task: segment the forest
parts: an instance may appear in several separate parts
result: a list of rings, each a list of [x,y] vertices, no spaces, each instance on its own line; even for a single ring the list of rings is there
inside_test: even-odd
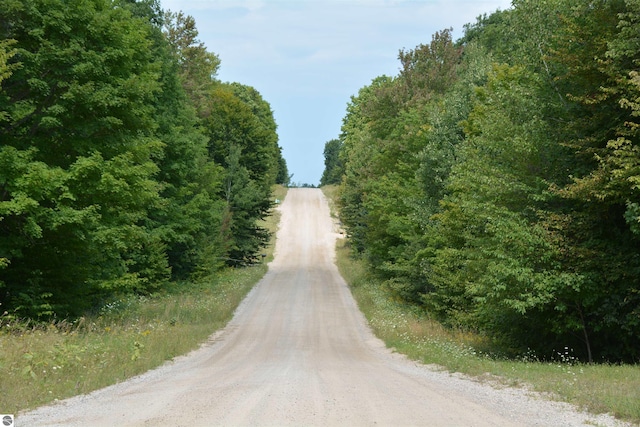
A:
[[[0,0],[0,315],[10,318],[40,320],[73,318],[96,309],[121,295],[159,293],[163,288],[210,275],[224,267],[253,264],[270,235],[259,223],[272,209],[271,190],[275,183],[286,184],[289,177],[278,139],[271,107],[254,88],[238,83],[224,83],[215,78],[221,60],[200,41],[194,19],[180,12],[163,11],[157,0]]]
[[[434,33],[429,43],[398,51],[399,73],[395,76],[379,76],[353,96],[348,104],[339,137],[325,144],[325,169],[320,185],[339,184],[340,215],[354,255],[363,258],[392,297],[448,326],[488,337],[504,354],[515,356],[526,354],[545,360],[561,349],[569,349],[584,362],[640,363],[640,0],[514,0],[510,9],[481,16],[465,26],[462,38],[453,41],[451,28]]]

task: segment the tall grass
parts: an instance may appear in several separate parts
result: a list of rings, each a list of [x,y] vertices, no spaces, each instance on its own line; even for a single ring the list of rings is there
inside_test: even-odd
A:
[[[162,294],[148,297],[129,296],[113,301],[102,308],[99,313],[72,321],[63,320],[44,324],[0,320],[0,413],[17,413],[60,399],[89,392],[124,380],[158,366],[166,361],[195,349],[214,332],[224,326],[231,318],[236,308],[252,287],[267,271],[266,263],[273,258],[273,239],[266,251],[267,256],[264,264],[240,269],[228,269],[196,282],[176,284]],[[275,233],[279,218],[277,211],[263,225]],[[274,197],[281,200],[285,198],[286,188],[276,187]]]
[[[620,419],[640,424],[640,366],[630,365],[581,364],[573,357],[570,349],[560,349],[553,362],[540,362],[532,355],[527,355],[517,360],[505,359],[492,354],[490,344],[484,338],[473,333],[447,329],[415,308],[393,300],[378,281],[368,273],[365,263],[351,258],[347,241],[340,241],[337,250],[337,263],[341,273],[350,286],[359,307],[364,314],[375,334],[385,342],[387,346],[425,364],[434,364],[449,371],[467,374],[483,380],[502,385],[526,387],[535,391],[546,393],[552,398],[571,403],[592,413],[608,413]]]

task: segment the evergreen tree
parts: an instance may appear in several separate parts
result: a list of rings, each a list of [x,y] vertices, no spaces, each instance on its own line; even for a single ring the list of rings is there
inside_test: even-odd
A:
[[[340,158],[340,154],[342,143],[339,139],[334,139],[327,142],[324,147],[325,167],[320,182],[320,186],[340,183],[344,172],[344,166]]]

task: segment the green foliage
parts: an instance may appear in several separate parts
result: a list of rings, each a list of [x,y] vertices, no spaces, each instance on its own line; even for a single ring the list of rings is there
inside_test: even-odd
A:
[[[1,10],[0,63],[0,304],[13,315],[35,318],[78,316],[118,294],[146,294],[161,290],[172,280],[182,280],[211,274],[223,266],[225,258],[251,257],[267,239],[267,233],[255,223],[270,212],[270,189],[281,167],[287,168],[277,143],[276,126],[269,106],[254,89],[237,84],[223,85],[213,79],[220,61],[199,42],[193,18],[181,14],[162,13],[156,1],[82,0],[30,0],[22,2],[4,1]],[[236,137],[228,141],[243,149],[239,160],[231,164],[220,140],[210,140],[228,131]],[[234,107],[210,112],[221,106],[214,92],[224,86]]]
[[[213,79],[220,65],[220,60],[217,55],[207,51],[205,45],[198,38],[198,32],[194,18],[181,12],[174,12],[168,11],[164,14],[163,31],[177,61],[179,68],[178,72],[184,89],[200,113],[204,113],[203,109],[209,94]]]
[[[519,319],[553,301],[553,291],[564,276],[553,268],[554,251],[547,239],[544,229],[537,224],[546,200],[545,192],[555,170],[553,161],[558,151],[548,136],[550,132],[541,116],[532,112],[539,97],[534,95],[540,84],[538,79],[521,68],[503,66],[494,68],[485,86],[477,90],[475,106],[465,123],[467,137],[461,145],[459,152],[464,161],[455,165],[447,187],[447,194],[442,200],[442,211],[436,215],[439,229],[445,231],[436,238],[437,246],[422,260],[423,264],[434,263],[428,281],[439,285],[424,295],[425,302],[454,323],[466,323],[472,319],[477,326],[503,336],[520,336],[523,332],[514,327]],[[446,301],[458,300],[454,308],[446,305]]]
[[[268,215],[272,206],[271,187],[275,184],[278,173],[280,151],[277,142],[276,127],[270,107],[253,88],[237,84],[226,84],[218,83],[212,88],[207,108],[209,112],[203,119],[204,128],[209,137],[208,150],[212,159],[226,168],[220,195],[226,202],[226,215],[224,219],[223,229],[227,233],[225,243],[228,253],[227,258],[230,265],[238,265],[253,262],[257,252],[266,244],[269,234],[257,223]]]
[[[637,361],[639,356],[635,341],[640,334],[640,317],[638,235],[640,228],[638,125],[640,84],[638,76],[638,29],[640,5],[636,0],[583,2],[571,0],[536,1],[519,0],[508,10],[482,16],[473,24],[467,25],[464,37],[454,44],[448,30],[434,34],[431,44],[400,52],[401,72],[397,78],[379,77],[351,100],[342,130],[339,158],[344,163],[340,196],[341,216],[356,253],[361,254],[397,298],[412,303],[449,325],[484,332],[502,343],[508,353],[534,349],[542,358],[565,346],[575,348],[578,356],[586,360]]]
[[[399,59],[403,66],[400,75],[402,85],[406,95],[418,102],[423,102],[428,99],[446,92],[457,79],[456,66],[460,57],[462,50],[453,43],[451,34],[452,28],[434,33],[430,45],[420,45],[409,51],[400,50]]]
[[[341,157],[345,163],[341,199],[343,221],[348,228],[356,250],[364,254],[379,274],[388,279],[388,284],[402,298],[417,301],[422,284],[419,279],[413,260],[424,224],[422,213],[424,202],[422,198],[422,183],[416,179],[417,170],[424,175],[433,172],[419,166],[421,157],[426,160],[432,127],[424,121],[425,117],[433,117],[439,110],[446,87],[456,80],[457,68],[460,64],[460,49],[453,44],[449,30],[435,34],[430,45],[421,45],[412,51],[401,51],[399,56],[403,64],[401,75],[395,79],[381,77],[373,81],[370,86],[361,90],[359,96],[353,99],[343,126],[343,144]],[[449,144],[437,141],[446,150]]]
[[[286,187],[290,186],[292,175],[289,174],[288,168],[286,160],[283,156],[282,151],[282,147],[278,146],[278,171],[276,177],[276,184],[282,185]]]
[[[335,184],[340,184],[344,170],[344,166],[342,161],[340,158],[340,154],[342,143],[339,139],[334,139],[325,143],[324,154],[325,162],[325,167],[320,182],[320,186]]]
[[[340,156],[345,165],[345,171],[341,188],[339,202],[342,220],[349,231],[355,252],[360,252],[364,250],[367,227],[366,221],[367,213],[366,209],[363,205],[366,195],[365,187],[373,176],[372,156],[377,152],[374,147],[375,137],[374,130],[382,126],[378,123],[385,121],[385,113],[378,115],[377,108],[372,108],[373,105],[380,105],[389,100],[377,99],[377,92],[381,93],[387,88],[391,88],[394,84],[394,80],[385,76],[376,78],[369,86],[361,88],[357,97],[353,97],[347,108],[347,115],[343,121],[342,134],[341,138],[343,144]]]
[[[150,219],[167,247],[166,252],[173,280],[182,280],[213,272],[223,264],[219,260],[225,256],[223,240],[220,232],[225,204],[218,196],[222,183],[223,169],[208,156],[207,139],[202,130],[194,108],[181,79],[181,68],[185,65],[176,60],[175,53],[170,39],[165,39],[158,28],[156,58],[162,58],[162,70],[161,81],[163,89],[156,100],[158,132],[165,144],[162,157],[157,161],[159,168],[157,178],[163,187],[160,193],[163,200],[159,209],[151,213]]]
[[[35,0],[4,9],[2,19],[12,23],[6,36],[17,40],[15,58],[21,65],[5,82],[2,100],[7,119],[1,131],[4,162],[12,162],[12,167],[3,168],[3,254],[10,262],[5,272],[6,298],[29,315],[52,314],[48,311],[32,313],[28,305],[17,302],[46,296],[56,311],[62,312],[86,309],[102,290],[125,289],[143,289],[164,279],[168,270],[162,252],[162,244],[145,223],[146,217],[159,201],[159,187],[153,176],[159,171],[153,160],[162,152],[162,144],[155,138],[152,101],[159,89],[157,65],[150,54],[149,25],[108,2],[50,2],[43,4]]]
[[[15,44],[15,40],[1,40],[0,43],[0,94],[2,90],[2,81],[10,77],[14,69],[15,69],[20,65],[16,63],[10,64],[9,61],[12,57],[16,55],[17,51],[11,47]],[[4,119],[4,113],[0,113],[0,120]]]

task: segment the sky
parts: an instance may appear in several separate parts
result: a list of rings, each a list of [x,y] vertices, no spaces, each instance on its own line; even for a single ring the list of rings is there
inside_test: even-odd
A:
[[[462,37],[464,24],[474,22],[479,15],[509,8],[511,0],[160,0],[163,10],[181,11],[195,18],[200,38],[209,51],[220,56],[221,65],[217,78],[225,82],[235,82],[254,87],[271,106],[278,129],[279,142],[294,184],[318,185],[324,168],[324,145],[328,141],[339,137],[342,123],[350,98],[380,75],[397,76],[400,69],[399,50],[410,50],[421,44],[428,44],[435,32],[452,27],[454,40]]]

